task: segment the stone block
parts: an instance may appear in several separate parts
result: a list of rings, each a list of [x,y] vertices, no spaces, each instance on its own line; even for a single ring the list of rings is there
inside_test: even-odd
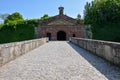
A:
[[[0,66],[2,66],[2,57],[0,57]]]
[[[1,54],[2,52],[1,56],[3,61],[2,60],[2,64],[4,64],[8,62],[9,62],[10,58],[10,50],[8,46],[6,46],[2,49]]]

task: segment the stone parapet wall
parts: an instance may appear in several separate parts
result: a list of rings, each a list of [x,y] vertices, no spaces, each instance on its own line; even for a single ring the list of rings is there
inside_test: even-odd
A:
[[[120,43],[114,42],[105,41],[95,40],[90,39],[76,38],[70,38],[70,41],[75,44],[81,47],[82,48],[83,48],[101,57],[119,66],[120,68]]]
[[[12,43],[2,44],[0,46],[0,66],[1,66],[14,59],[20,56],[21,55],[22,55],[40,46],[46,43],[47,41],[48,43],[48,38],[41,38],[41,39],[27,40],[29,41],[16,42]]]

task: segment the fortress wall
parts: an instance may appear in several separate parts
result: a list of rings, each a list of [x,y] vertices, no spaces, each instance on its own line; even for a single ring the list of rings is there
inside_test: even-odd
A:
[[[16,42],[4,44],[0,44],[0,66],[4,65],[5,64],[18,57],[36,48],[46,43],[47,41],[48,43],[48,38],[41,38],[42,39],[27,40],[29,41]]]
[[[88,39],[78,38],[70,38],[70,41],[75,44],[82,48],[83,48],[101,57],[111,62],[112,63],[117,65],[120,66],[120,43],[114,42],[105,41],[97,40]]]

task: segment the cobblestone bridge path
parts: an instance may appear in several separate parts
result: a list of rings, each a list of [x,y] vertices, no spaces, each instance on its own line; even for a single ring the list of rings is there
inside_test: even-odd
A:
[[[8,63],[1,67],[0,68],[0,80],[120,80],[120,68],[119,68],[96,56],[91,54],[88,52],[69,42],[63,41],[54,41],[52,42],[46,43],[46,44],[41,46],[26,54]]]

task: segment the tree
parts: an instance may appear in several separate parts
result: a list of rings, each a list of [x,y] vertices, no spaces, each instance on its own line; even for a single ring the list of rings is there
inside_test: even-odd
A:
[[[35,27],[37,27],[40,21],[47,20],[45,19],[51,18],[46,14],[42,17],[37,19],[23,20],[23,18],[21,14],[17,12],[14,13],[8,16],[6,20],[5,19],[5,24],[0,24],[0,43],[4,43],[13,42],[27,40],[36,38],[35,31]],[[6,36],[8,37],[5,37]]]
[[[24,20],[21,14],[17,12],[14,13],[8,16],[6,20],[5,19],[4,23],[8,23],[12,21],[15,21]]]
[[[111,23],[115,22],[119,23],[120,21],[120,1],[118,0],[95,0],[90,3],[87,2],[85,6],[84,15],[84,19],[86,24],[94,24],[94,23],[98,24],[99,22],[99,24],[104,23],[102,24],[107,23]]]
[[[41,20],[45,20],[50,18],[51,17],[47,14],[44,14],[42,18],[41,16]]]
[[[120,32],[118,31],[120,28],[120,0],[93,0],[93,1],[89,3],[87,2],[85,6],[84,15],[84,21],[86,25],[91,25],[93,36],[94,39],[111,40],[109,41],[120,41],[120,34],[119,36]]]

